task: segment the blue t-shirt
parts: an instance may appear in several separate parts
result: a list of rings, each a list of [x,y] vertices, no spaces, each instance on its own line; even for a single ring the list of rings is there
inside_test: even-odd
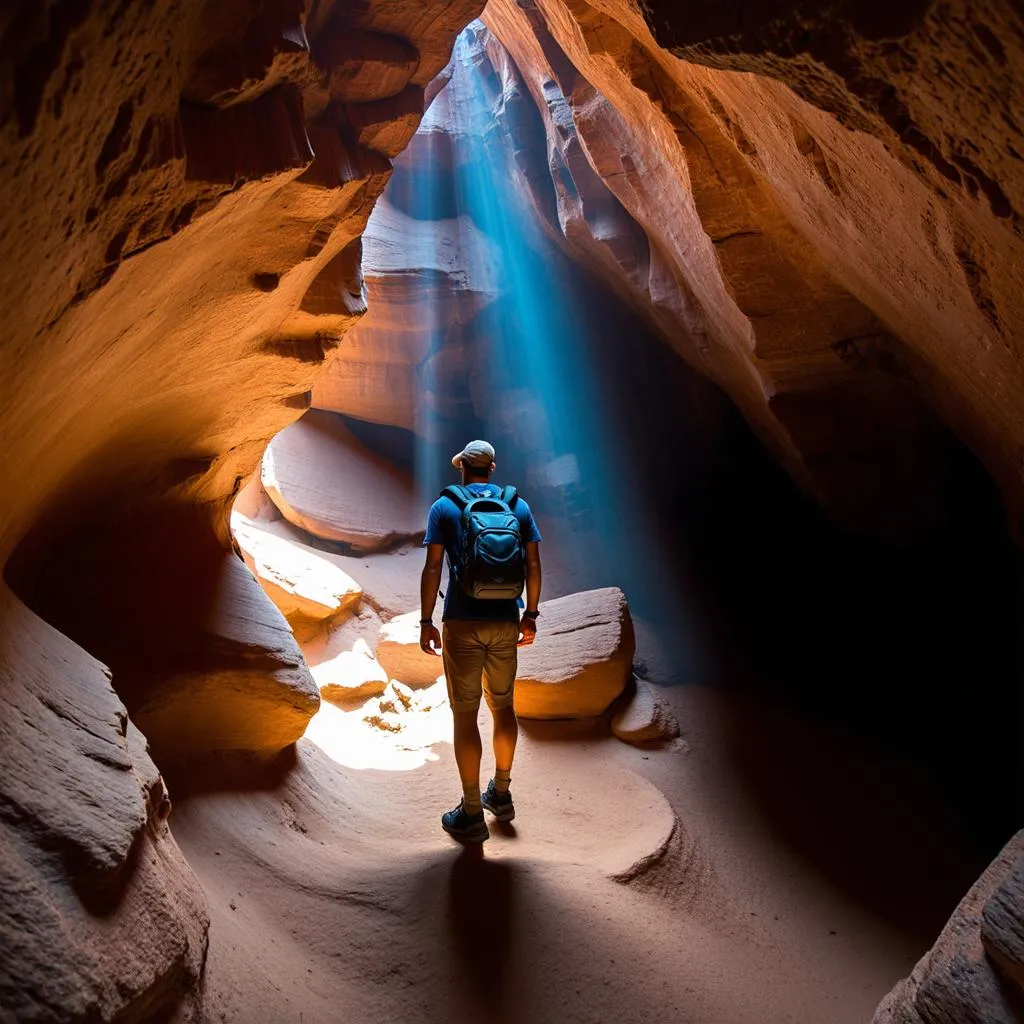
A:
[[[458,505],[446,496],[440,496],[430,508],[424,541],[424,545],[443,543],[449,564],[448,584],[445,590],[443,619],[519,621],[519,603],[514,599],[477,599],[464,593],[452,576],[450,568],[457,555],[462,536],[462,514]],[[513,506],[513,511],[518,519],[523,543],[540,542],[541,536],[528,503],[520,496]],[[470,483],[467,488],[474,494],[483,497],[499,497],[502,489],[491,483]]]

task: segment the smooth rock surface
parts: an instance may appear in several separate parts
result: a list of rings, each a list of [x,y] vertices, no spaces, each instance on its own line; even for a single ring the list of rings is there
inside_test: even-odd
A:
[[[416,501],[412,480],[357,440],[338,415],[314,409],[277,435],[265,450],[260,477],[264,487],[287,521],[322,539],[338,542],[358,553],[375,551],[418,540],[424,529],[423,514]]]
[[[232,532],[239,545],[245,561],[271,599],[288,621],[300,641],[310,638],[320,630],[343,618],[358,605],[362,592],[358,584],[340,568],[309,547],[261,529],[258,521],[250,520],[234,510],[231,519]]]
[[[632,622],[625,596],[618,588],[610,587],[570,595],[539,604],[540,616],[537,639],[531,646],[519,648],[519,664],[515,692],[516,714],[527,719],[584,718],[601,714],[624,689],[630,677],[635,644]]]
[[[297,741],[319,705],[319,695],[291,629],[281,612],[271,604],[249,569],[236,557],[225,554],[217,579],[216,599],[203,609],[202,634],[192,638],[197,647],[190,650],[184,643],[175,660],[149,685],[132,710],[133,718],[147,735],[156,754],[167,761],[179,761],[210,751],[250,751],[270,753]],[[210,659],[209,648],[216,649],[217,660]]]
[[[454,344],[462,331],[502,290],[494,268],[493,244],[466,216],[424,220],[382,198],[372,214],[363,237],[363,269],[369,312],[330,360],[313,390],[314,407],[333,410],[370,422],[387,424],[424,433],[424,405],[436,400],[428,358],[440,346]],[[404,177],[422,180],[421,191],[428,194],[438,173],[429,141],[420,138],[395,162]]]

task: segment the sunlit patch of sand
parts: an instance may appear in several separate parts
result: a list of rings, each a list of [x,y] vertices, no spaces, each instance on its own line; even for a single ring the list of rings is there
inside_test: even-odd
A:
[[[305,736],[337,763],[350,768],[410,771],[439,758],[432,748],[440,742],[451,742],[452,721],[443,675],[431,686],[413,691],[391,684],[383,695],[346,708],[323,700],[320,711],[310,720]],[[408,705],[403,704],[401,696],[406,698]]]

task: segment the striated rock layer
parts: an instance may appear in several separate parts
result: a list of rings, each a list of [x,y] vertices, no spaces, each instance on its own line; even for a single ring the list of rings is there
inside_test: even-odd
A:
[[[1020,965],[998,957],[994,962],[987,954],[989,947],[982,937],[988,924],[986,939],[991,939],[994,908],[1020,902],[1020,863],[1024,853],[1024,833],[1019,833],[1004,849],[957,907],[934,946],[918,963],[909,977],[900,982],[883,1001],[873,1019],[873,1024],[944,1024],[947,1020],[969,1024],[1017,1024],[1022,1018],[1024,991],[1020,986]]]
[[[770,7],[743,22],[744,34],[736,34],[725,9],[700,8],[684,18],[668,5],[652,5],[651,23],[674,47],[661,49],[637,8],[621,0],[543,0],[523,5],[493,0],[484,17],[513,60],[500,67],[507,95],[525,87],[546,122],[556,224],[570,246],[633,294],[681,354],[724,387],[759,434],[796,477],[844,522],[874,529],[919,526],[939,501],[943,481],[934,425],[939,419],[970,445],[1000,484],[1014,525],[1022,512],[1021,330],[1024,307],[1019,272],[1020,127],[1015,118],[1021,18],[1000,3],[938,5],[911,16],[859,13],[845,3],[808,18]]]
[[[949,500],[942,431],[950,430],[972,449],[1001,488],[1011,530],[1024,531],[1024,406],[1024,291],[1021,279],[1024,128],[1018,118],[1024,30],[1020,9],[1007,3],[833,4],[819,10],[772,3],[738,14],[728,5],[631,4],[624,0],[491,0],[483,19],[497,38],[486,43],[506,107],[528,97],[546,124],[548,175],[523,174],[518,184],[567,247],[632,299],[684,358],[720,384],[792,475],[841,522],[860,529],[919,536]],[[1013,845],[967,897],[932,951],[879,1010],[879,1021],[1020,1020],[1021,897]]]
[[[19,1019],[162,1020],[197,982],[204,954],[205,902],[163,823],[169,806],[124,710],[149,740],[160,767],[221,751],[272,753],[296,740],[319,704],[318,693],[287,623],[228,545],[228,507],[272,435],[302,414],[319,367],[364,310],[359,238],[396,154],[418,125],[426,86],[446,63],[455,34],[483,6],[476,0],[444,0],[428,7],[388,0],[353,5],[321,0],[35,4],[22,0],[0,14],[0,185],[8,201],[0,221],[0,295],[4,295],[0,414],[2,615],[0,697],[4,704],[0,808],[2,1011]]]

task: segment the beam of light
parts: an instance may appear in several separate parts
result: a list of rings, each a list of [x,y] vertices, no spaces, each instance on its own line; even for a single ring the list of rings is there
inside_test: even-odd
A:
[[[516,140],[500,125],[501,85],[482,48],[483,24],[474,21],[455,41],[451,80],[425,116],[420,132],[446,134],[452,148],[444,161],[415,160],[405,189],[416,216],[455,228],[468,290],[482,296],[469,322],[453,323],[453,309],[438,308],[438,291],[430,291],[431,306],[422,313],[431,331],[427,358],[420,368],[416,463],[418,488],[429,498],[453,476],[447,460],[471,436],[492,439],[498,452],[498,481],[518,484],[536,509],[566,591],[617,584],[626,592],[633,610],[659,631],[669,630],[676,648],[686,647],[687,618],[671,568],[661,552],[658,525],[646,512],[654,484],[635,458],[637,444],[648,444],[635,415],[622,420],[622,386],[614,362],[599,358],[596,339],[609,329],[591,311],[593,282],[572,267],[543,234],[537,215],[515,181]],[[616,338],[614,360],[631,360],[634,337]],[[442,354],[454,344],[469,353],[437,369]],[[494,278],[498,285],[492,298],[486,283]],[[632,399],[641,404],[649,399],[639,393]]]

